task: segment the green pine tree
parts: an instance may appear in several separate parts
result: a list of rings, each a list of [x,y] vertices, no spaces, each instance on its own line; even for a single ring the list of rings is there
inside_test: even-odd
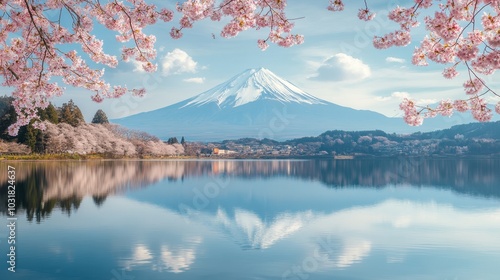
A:
[[[108,124],[109,122],[109,121],[104,111],[100,109],[95,113],[95,114],[93,118],[92,123],[97,124]]]
[[[178,143],[178,139],[176,137],[172,137],[168,139],[167,142],[169,144],[176,144]]]
[[[60,112],[59,122],[62,122],[67,123],[75,127],[79,125],[81,123],[85,123],[85,121],[83,115],[78,107],[78,105],[77,107],[71,99],[68,103],[64,103],[61,107]]]
[[[58,116],[57,109],[51,104],[50,104],[44,109],[38,109],[38,116],[39,116],[41,121],[48,121],[52,123],[57,124],[58,122]]]
[[[46,116],[46,120],[54,124],[57,124],[59,121],[58,113],[56,108],[55,107],[55,106],[50,103],[46,109],[45,108],[44,112]]]
[[[12,137],[8,135],[7,128],[17,120],[17,114],[12,104],[13,98],[5,96],[0,98],[0,138],[9,141],[17,140],[17,142],[25,144],[30,147],[33,152],[41,153],[45,151],[44,135],[42,131],[33,127],[34,119],[28,125],[21,127],[17,136],[18,137]],[[47,108],[38,110],[38,116],[41,121],[48,121],[57,124],[58,122],[58,113],[56,108],[50,103]]]
[[[31,120],[29,124],[20,128],[18,135],[18,142],[26,145],[30,147],[31,151],[35,151],[35,148],[37,140],[37,135],[40,131],[39,130],[34,128],[33,126],[34,120]]]
[[[15,100],[11,97],[3,96],[4,97],[0,97],[0,139],[3,139],[9,141],[10,141],[16,138],[15,137],[9,136],[7,130],[10,125],[16,122],[17,118],[17,114],[16,113],[13,104],[12,106],[12,101]]]
[[[18,135],[18,142],[26,145],[30,148],[32,152],[41,153],[45,152],[45,139],[44,135],[42,131],[33,127],[34,119],[28,125],[20,128]],[[57,124],[58,122],[57,111],[53,105],[49,104],[47,108],[38,110],[38,115],[41,121],[48,121]]]

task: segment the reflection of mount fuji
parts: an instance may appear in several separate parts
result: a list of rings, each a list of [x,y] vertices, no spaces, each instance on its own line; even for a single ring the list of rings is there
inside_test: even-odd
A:
[[[69,214],[72,209],[78,208],[83,197],[91,195],[97,205],[103,204],[107,196],[137,188],[143,188],[165,180],[202,180],[197,184],[190,187],[176,187],[183,183],[173,184],[170,188],[164,183],[155,196],[145,192],[132,193],[133,197],[167,207],[185,213],[188,209],[195,210],[202,209],[216,215],[220,204],[230,219],[242,221],[241,216],[232,209],[267,209],[259,213],[255,213],[266,225],[252,231],[264,236],[273,223],[275,217],[281,213],[297,213],[313,209],[321,211],[331,211],[333,206],[339,210],[347,203],[342,199],[343,192],[338,192],[335,197],[326,199],[322,195],[307,194],[303,182],[295,187],[289,177],[315,182],[320,182],[332,189],[347,188],[379,188],[396,185],[422,186],[452,190],[459,193],[500,199],[500,190],[497,186],[500,181],[500,160],[424,160],[414,159],[357,160],[344,161],[324,160],[298,161],[113,161],[91,162],[17,162],[17,209],[25,209],[29,220],[36,217],[37,221],[49,214],[53,208],[60,208]],[[207,204],[201,197],[194,201],[195,195],[193,190],[218,181],[227,183],[232,192],[240,193],[237,197],[225,197],[219,194],[215,203],[213,199]],[[265,179],[283,180],[285,187],[268,189],[265,193],[259,188]],[[0,200],[7,201],[6,172],[0,174]],[[4,214],[6,203],[2,203],[0,210]],[[367,203],[365,198],[360,198],[359,205]],[[325,194],[330,195],[332,191],[325,188]],[[370,199],[375,199],[378,193],[374,192]],[[236,180],[241,187],[235,188]],[[188,206],[179,208],[180,203]],[[314,198],[314,204],[307,204]],[[277,199],[280,203],[271,205]],[[304,200],[304,195],[311,196]]]
[[[270,247],[280,240],[296,232],[306,225],[314,216],[312,211],[307,211],[291,213],[286,212],[278,213],[273,219],[263,219],[258,215],[252,211],[239,208],[235,208],[232,214],[228,214],[224,209],[220,208],[214,213],[203,211],[191,211],[187,213],[190,221],[195,221],[207,225],[212,228],[216,228],[225,233],[244,249],[266,249]]]

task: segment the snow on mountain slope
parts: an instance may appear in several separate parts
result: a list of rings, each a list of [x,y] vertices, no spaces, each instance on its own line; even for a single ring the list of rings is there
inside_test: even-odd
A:
[[[186,107],[197,107],[211,103],[217,104],[220,108],[235,107],[241,106],[255,101],[259,99],[275,100],[284,103],[324,104],[323,101],[303,91],[291,83],[277,76],[269,70],[264,68],[258,69],[249,69],[237,75],[225,82],[207,91],[196,96],[181,108]]]
[[[268,249],[280,241],[294,234],[300,230],[306,225],[315,217],[312,211],[303,211],[290,213],[286,212],[279,213],[276,217],[268,218],[270,219],[263,218],[254,212],[246,209],[239,208],[235,208],[229,211],[219,207],[215,215],[209,212],[195,211],[188,211],[186,214],[189,219],[207,225],[211,228],[217,229],[228,236],[232,240],[244,249]]]
[[[390,133],[409,133],[419,131],[428,131],[445,128],[464,122],[467,118],[441,119],[437,118],[424,121],[424,126],[414,127],[407,126],[401,118],[390,118],[376,112],[367,110],[358,110],[338,105],[315,97],[309,94],[264,68],[258,69],[248,69],[217,86],[193,97],[169,106],[111,121],[129,128],[144,131],[154,135],[164,140],[174,136],[179,137],[183,136],[190,141],[216,141],[249,137],[254,138],[269,138],[277,140],[283,140],[307,136],[316,136],[328,130],[344,130],[355,131],[380,129]]]

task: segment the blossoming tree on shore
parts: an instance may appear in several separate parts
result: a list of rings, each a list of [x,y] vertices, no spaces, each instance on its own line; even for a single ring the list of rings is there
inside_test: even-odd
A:
[[[120,59],[124,61],[135,60],[142,64],[143,69],[149,73],[157,70],[155,43],[155,35],[143,33],[145,28],[160,21],[168,22],[173,20],[175,12],[181,15],[180,20],[170,31],[170,36],[175,39],[179,38],[198,21],[205,19],[216,21],[226,18],[228,22],[221,30],[221,37],[233,37],[248,29],[267,29],[265,37],[257,40],[257,46],[263,50],[271,43],[284,47],[289,47],[303,43],[303,35],[293,33],[294,21],[286,16],[287,0],[186,0],[179,3],[174,11],[151,4],[144,0],[109,1],[83,0],[10,0],[0,2],[0,72],[3,86],[11,88],[18,121],[9,127],[9,134],[16,135],[20,127],[38,119],[37,110],[48,107],[51,97],[63,95],[64,88],[53,80],[59,79],[67,85],[83,88],[91,92],[93,101],[100,102],[105,98],[116,98],[128,93],[139,96],[145,95],[145,88],[130,89],[119,85],[112,86],[103,79],[104,69],[97,69],[89,65],[86,60],[109,67],[117,67],[119,59],[103,51],[104,42],[93,34],[94,25],[99,24],[116,33],[116,39],[123,44]],[[484,98],[485,94],[496,94],[480,77],[493,74],[500,66],[500,0],[415,0],[408,2],[408,7],[395,7],[388,15],[389,19],[398,24],[400,28],[388,34],[377,36],[373,39],[374,47],[382,49],[397,46],[405,46],[411,43],[411,29],[423,22],[428,32],[414,52],[412,62],[416,65],[427,65],[429,61],[444,65],[443,77],[451,79],[458,75],[457,67],[465,67],[469,74],[464,79],[465,97],[461,100],[444,100],[435,108],[417,106],[413,100],[404,99],[400,106],[405,114],[405,121],[411,125],[420,125],[425,117],[432,117],[438,114],[451,115],[455,110],[462,112],[469,110],[478,121],[489,121],[493,115]],[[369,22],[376,16],[369,8],[367,0],[351,4],[360,6],[358,18]],[[342,0],[330,0],[325,5],[329,11],[341,11],[345,8]],[[435,15],[422,18],[418,14],[425,9],[431,9]],[[43,122],[35,121],[34,126],[43,129]],[[500,102],[495,109],[500,114]]]

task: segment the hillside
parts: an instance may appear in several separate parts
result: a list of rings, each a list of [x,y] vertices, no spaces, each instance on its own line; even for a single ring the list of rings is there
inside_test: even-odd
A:
[[[422,133],[421,136],[427,138],[447,138],[452,139],[458,134],[462,134],[466,139],[477,138],[481,138],[488,139],[486,138],[496,139],[500,139],[500,121],[495,121],[497,122],[477,123],[465,124],[452,126],[451,128],[447,129],[430,132],[426,133]]]
[[[402,134],[388,133],[380,130],[358,131],[331,130],[314,137],[305,137],[284,141],[278,141],[267,139],[260,140],[252,138],[245,138],[237,140],[228,140],[199,146],[205,152],[215,147],[223,151],[230,151],[224,153],[233,157],[284,157],[321,156],[344,155],[373,156],[470,156],[474,155],[489,156],[500,156],[500,121],[490,123],[474,123],[456,126],[448,129],[425,133]]]

